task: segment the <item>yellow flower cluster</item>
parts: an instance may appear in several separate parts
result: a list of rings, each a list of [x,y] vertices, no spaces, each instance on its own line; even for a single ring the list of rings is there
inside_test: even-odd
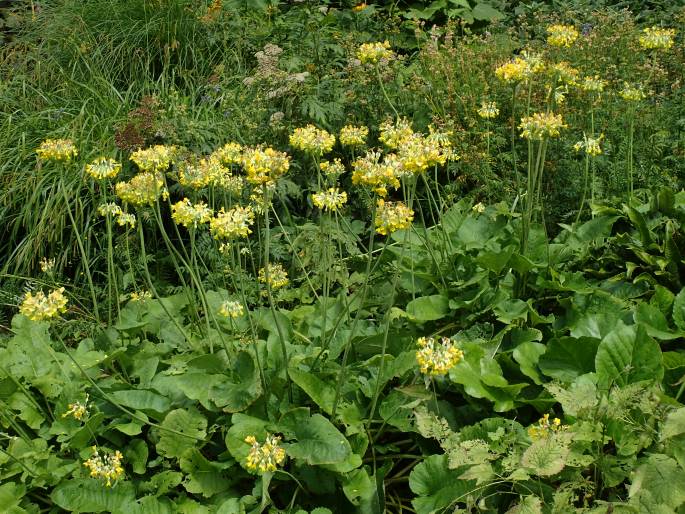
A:
[[[264,443],[259,443],[254,436],[247,436],[244,441],[252,446],[251,447],[246,459],[246,467],[252,471],[258,471],[262,473],[276,471],[277,467],[285,461],[286,454],[284,449],[279,445],[280,437],[272,435],[267,435]]]
[[[625,100],[635,102],[639,101],[645,98],[646,94],[640,86],[633,86],[625,82],[624,88],[619,91],[619,95]]]
[[[585,76],[579,84],[579,87],[586,92],[592,92],[599,93],[603,92],[607,82],[600,78],[598,74],[594,76]]]
[[[111,454],[107,453],[101,457],[96,446],[92,446],[93,454],[90,459],[84,462],[84,466],[90,470],[91,477],[105,481],[105,486],[110,487],[120,478],[124,475],[122,464],[123,455],[118,450]]]
[[[639,38],[639,44],[645,49],[670,49],[673,45],[676,32],[674,29],[665,29],[655,26],[644,29],[642,34]]]
[[[268,265],[268,279],[270,287],[273,290],[279,289],[288,285],[289,281],[286,271],[280,263]],[[265,284],[267,283],[266,270],[265,268],[261,268],[258,273],[258,278],[259,282]]]
[[[550,434],[555,433],[568,428],[567,426],[561,424],[560,418],[554,418],[550,423],[549,414],[545,414],[538,422],[538,424],[532,426],[528,429],[528,433],[533,441],[547,438]]]
[[[229,239],[239,237],[246,237],[253,231],[249,228],[254,222],[254,212],[251,206],[243,207],[239,205],[227,211],[222,207],[215,217],[210,219],[210,231],[215,239]]]
[[[316,156],[320,156],[332,150],[336,140],[335,136],[325,130],[317,128],[316,126],[310,124],[304,127],[295,128],[289,139],[290,145],[302,151]]]
[[[87,404],[88,402],[88,394],[86,394],[85,401],[82,403],[78,401],[68,405],[68,410],[61,416],[64,418],[71,416],[80,421],[87,416],[88,412]]]
[[[184,199],[176,203],[171,206],[171,216],[173,220],[177,225],[181,225],[187,228],[197,228],[197,226],[207,223],[212,219],[213,212],[204,202],[200,202],[193,205],[188,198]]]
[[[531,116],[522,118],[519,127],[522,130],[521,137],[532,140],[541,140],[548,137],[558,137],[561,129],[566,127],[560,114],[551,113],[535,113]]]
[[[341,175],[345,172],[345,166],[339,158],[335,158],[332,162],[330,161],[324,161],[320,163],[320,169],[325,175],[329,177],[336,178]]]
[[[39,159],[43,161],[69,161],[78,155],[78,151],[72,141],[67,139],[45,139],[36,150],[36,153]]]
[[[401,118],[394,123],[390,121],[386,121],[381,124],[379,140],[386,146],[391,149],[399,149],[413,133],[410,122],[405,118]]]
[[[548,66],[548,72],[553,76],[563,83],[569,85],[576,85],[580,74],[578,70],[574,68],[566,61],[562,61]]]
[[[173,146],[161,145],[155,145],[149,148],[138,150],[131,155],[130,160],[136,164],[140,170],[149,172],[164,171],[170,166],[177,153],[177,149]]]
[[[216,159],[223,164],[228,166],[242,163],[242,154],[243,148],[240,144],[233,142],[229,142],[214,152],[211,157]]]
[[[54,269],[55,264],[55,260],[54,258],[48,259],[44,257],[43,257],[40,262],[40,267],[42,272],[45,273],[51,273]]]
[[[366,126],[360,126],[346,125],[340,130],[339,139],[342,146],[351,147],[361,146],[365,145],[369,130]]]
[[[438,340],[432,337],[420,337],[417,341],[419,349],[416,353],[416,358],[419,365],[421,373],[432,376],[441,375],[448,373],[450,369],[463,359],[463,352],[457,348],[454,342],[447,337],[443,337]]]
[[[342,207],[347,201],[347,193],[344,191],[340,192],[338,188],[330,188],[326,191],[321,191],[312,195],[313,204],[320,209],[330,211],[336,211]]]
[[[222,176],[225,169],[218,160],[201,158],[201,159],[185,161],[179,164],[178,169],[178,182],[183,186],[191,189],[198,190],[206,187],[217,178]]]
[[[376,232],[382,235],[387,235],[401,229],[405,229],[410,227],[413,220],[414,214],[413,210],[408,207],[402,202],[386,202],[380,198],[377,203],[375,218],[375,226]]]
[[[439,164],[443,165],[447,160],[449,154],[444,152],[439,138],[430,136],[426,137],[421,134],[414,133],[405,140],[399,150],[398,157],[403,172],[416,174],[424,172],[428,169]]]
[[[369,187],[377,194],[382,197],[386,197],[388,188],[398,188],[400,184],[398,176],[401,171],[399,160],[394,156],[386,156],[384,162],[380,162],[381,156],[380,152],[369,151],[366,155],[358,159],[353,162],[352,183],[356,185],[360,185]]]
[[[146,171],[134,176],[129,182],[120,182],[116,184],[115,188],[117,196],[124,202],[137,206],[152,205],[160,196],[164,199],[168,198],[168,193],[164,185],[163,176],[158,172],[152,172]]]
[[[358,48],[357,57],[361,62],[363,64],[367,63],[376,64],[383,60],[390,60],[395,56],[391,49],[389,41],[383,41],[385,42],[364,43]]]
[[[85,167],[86,173],[96,180],[110,179],[116,177],[121,170],[121,164],[111,158],[99,157]]]
[[[104,203],[98,206],[98,211],[99,215],[104,217],[109,216],[116,216],[122,213],[122,210],[120,206],[112,202]]]
[[[221,305],[218,311],[218,315],[228,318],[238,318],[244,314],[244,309],[243,305],[239,302],[234,300],[225,300]]]
[[[480,107],[477,112],[480,117],[484,119],[491,119],[496,117],[500,112],[497,105],[494,101],[483,101]]]
[[[273,183],[288,171],[290,164],[290,158],[286,153],[275,150],[269,147],[265,148],[244,148],[242,162],[247,174],[247,180],[251,183],[256,185]]]
[[[594,138],[588,137],[584,134],[582,141],[577,142],[574,146],[574,150],[578,152],[582,151],[586,154],[593,157],[601,154],[602,150],[600,144],[605,134],[600,134],[599,138]]]
[[[537,54],[524,51],[521,55],[516,57],[511,61],[499,66],[495,71],[495,75],[500,79],[506,82],[519,82],[529,78],[534,74],[544,70],[544,63],[541,57]]]
[[[547,28],[547,35],[548,33],[547,41],[550,45],[560,47],[570,47],[575,42],[579,35],[579,33],[573,26],[560,24],[555,24]]]
[[[42,291],[38,291],[35,295],[30,292],[26,294],[20,307],[19,312],[31,320],[36,321],[40,321],[53,318],[67,311],[66,306],[68,301],[64,294],[65,289],[62,287],[52,291],[46,296]]]
[[[145,291],[139,292],[135,291],[130,293],[129,297],[130,301],[135,303],[140,302],[145,302],[152,299],[152,295],[150,291]]]
[[[116,221],[119,226],[127,226],[131,228],[135,228],[136,224],[136,218],[134,214],[129,213],[121,212],[117,217]]]

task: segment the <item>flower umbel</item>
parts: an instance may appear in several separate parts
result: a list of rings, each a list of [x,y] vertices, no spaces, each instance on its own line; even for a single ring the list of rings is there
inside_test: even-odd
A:
[[[55,260],[54,258],[48,259],[45,257],[43,257],[40,262],[40,267],[42,272],[44,273],[48,273],[48,274],[53,272],[55,264]]]
[[[625,82],[624,88],[619,91],[621,98],[627,101],[633,102],[637,102],[644,99],[647,96],[641,86],[633,86]]]
[[[19,312],[34,321],[39,321],[51,319],[67,311],[66,306],[68,301],[64,294],[65,289],[62,287],[52,291],[46,296],[42,291],[38,291],[35,295],[30,292],[26,294],[20,307]]]
[[[252,232],[250,227],[254,222],[254,210],[249,206],[246,207],[238,206],[226,211],[222,207],[215,217],[210,219],[210,231],[215,239],[229,239],[239,237],[246,237]]]
[[[547,28],[548,38],[547,36],[547,41],[550,45],[560,47],[570,47],[575,41],[579,35],[578,31],[573,26],[560,24],[555,24]]]
[[[200,225],[210,222],[212,218],[212,210],[204,202],[200,202],[193,205],[188,198],[184,199],[171,206],[171,216],[174,222],[178,225],[182,225],[188,228],[196,228]]]
[[[85,402],[76,402],[68,404],[68,410],[62,415],[62,419],[70,416],[75,418],[77,420],[81,420],[88,415],[88,410],[87,406],[88,402],[88,394],[85,394]]]
[[[383,122],[380,127],[380,133],[379,140],[389,148],[395,150],[399,148],[412,136],[413,132],[410,122],[405,118],[401,118],[394,122],[388,121]]]
[[[320,156],[331,151],[335,143],[335,136],[322,129],[310,124],[304,127],[295,128],[289,139],[291,146],[302,151],[316,156]]]
[[[164,185],[164,181],[161,173],[155,172],[156,173],[146,171],[135,176],[129,182],[120,182],[116,184],[115,189],[117,196],[124,202],[137,206],[153,205],[160,196],[165,199],[168,197],[168,193]]]
[[[135,303],[140,302],[142,303],[152,299],[152,295],[150,291],[145,291],[139,292],[135,291],[130,293],[129,297],[130,301]]]
[[[321,191],[312,195],[313,204],[317,207],[325,211],[336,211],[342,207],[347,201],[347,193],[344,191],[340,192],[338,188],[330,188],[326,191]]]
[[[67,139],[45,139],[36,150],[36,153],[39,159],[43,161],[69,161],[78,155],[78,151],[72,141]]]
[[[288,285],[289,281],[286,271],[280,263],[268,265],[268,275],[269,273],[268,281],[271,289],[274,290],[279,289]],[[260,283],[266,284],[267,282],[266,272],[265,268],[261,268],[258,273],[258,279]]]
[[[645,49],[670,49],[673,45],[676,32],[674,29],[665,29],[655,26],[644,29],[642,34],[639,38],[639,44]]]
[[[336,158],[332,161],[325,161],[321,162],[319,166],[321,171],[328,177],[336,178],[341,175],[345,172],[345,167],[340,158]]]
[[[569,427],[561,424],[560,418],[554,418],[550,423],[549,414],[545,414],[538,422],[537,425],[533,425],[528,429],[528,433],[533,441],[547,438],[551,434],[558,432]]]
[[[375,224],[376,232],[382,235],[387,235],[401,229],[405,229],[410,227],[413,220],[414,214],[413,210],[408,207],[402,202],[386,202],[380,198],[377,203],[377,208],[375,218]]]
[[[279,446],[280,437],[273,435],[267,435],[264,443],[259,443],[254,436],[247,436],[244,441],[251,446],[250,450],[246,459],[246,467],[252,471],[257,471],[261,473],[276,471],[277,467],[283,463],[286,457],[285,450]]]
[[[90,459],[84,462],[84,466],[90,470],[90,476],[97,479],[105,481],[105,487],[111,487],[117,480],[123,476],[124,472],[122,465],[123,455],[118,450],[113,453],[100,454],[96,446],[92,446],[93,454]]]
[[[480,107],[477,112],[480,117],[484,119],[491,119],[496,117],[500,112],[498,108],[496,103],[492,101],[483,101]]]
[[[164,171],[169,167],[177,153],[177,149],[172,146],[160,145],[156,145],[146,149],[138,150],[131,155],[130,160],[136,164],[140,170],[149,172]]]
[[[116,177],[121,170],[121,164],[111,158],[99,157],[85,167],[86,173],[96,180],[110,179]]]
[[[389,61],[394,57],[394,53],[391,49],[390,43],[387,40],[383,42],[365,43],[360,46],[357,52],[357,57],[361,62],[362,64],[367,63],[377,64],[381,61]]]
[[[234,300],[225,300],[221,305],[218,311],[218,315],[228,318],[238,318],[244,314],[244,309],[243,305],[239,302]]]
[[[558,137],[561,129],[567,127],[563,122],[561,114],[547,113],[535,113],[531,116],[522,118],[519,127],[522,130],[521,137],[533,140],[541,140],[548,137]]]
[[[602,150],[600,144],[604,136],[602,133],[598,138],[587,137],[584,133],[583,140],[577,142],[574,146],[574,150],[578,152],[583,152],[588,155],[593,157],[601,154]]]
[[[352,183],[355,185],[360,185],[370,187],[377,194],[382,197],[387,196],[387,188],[398,188],[400,185],[399,176],[401,172],[401,164],[396,156],[385,156],[385,159],[381,162],[381,152],[369,151],[362,157],[353,162]]]
[[[346,125],[340,130],[339,139],[342,146],[351,147],[361,146],[365,145],[369,130],[366,126],[358,126]]]
[[[290,164],[290,157],[285,153],[268,147],[266,148],[252,148],[244,149],[242,163],[247,174],[247,181],[256,185],[273,183],[288,171]]]
[[[434,376],[439,375],[444,375],[461,360],[463,359],[463,352],[457,348],[452,340],[444,336],[438,340],[432,337],[420,337],[417,341],[419,349],[416,353],[416,358],[419,365],[421,373]]]

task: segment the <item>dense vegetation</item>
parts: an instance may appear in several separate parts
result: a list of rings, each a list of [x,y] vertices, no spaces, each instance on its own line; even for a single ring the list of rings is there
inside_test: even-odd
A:
[[[159,0],[17,2],[3,9],[0,135],[0,299],[0,505],[3,512],[222,513],[450,513],[685,512],[685,233],[685,46],[685,8],[672,2],[438,0],[433,2],[349,3]]]

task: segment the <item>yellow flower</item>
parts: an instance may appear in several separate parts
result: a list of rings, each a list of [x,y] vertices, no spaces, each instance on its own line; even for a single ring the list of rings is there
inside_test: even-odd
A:
[[[118,450],[113,453],[107,453],[101,456],[98,451],[97,446],[92,446],[93,454],[90,459],[84,462],[84,466],[90,470],[90,476],[104,481],[106,487],[111,487],[117,480],[123,476],[124,472],[122,465],[123,455]]]
[[[67,139],[45,139],[36,150],[36,153],[39,159],[43,161],[69,161],[78,155],[78,151],[72,141]]]
[[[288,285],[289,281],[286,271],[280,263],[268,265],[268,282],[272,290],[279,289]],[[261,268],[258,273],[258,279],[260,283],[267,284],[266,268]]]
[[[561,129],[566,127],[560,114],[548,113],[535,113],[531,116],[522,118],[519,127],[522,130],[521,137],[533,140],[541,140],[550,137],[558,137]]]
[[[218,311],[218,315],[228,318],[238,318],[244,314],[244,309],[243,305],[239,302],[234,300],[225,300],[221,305]]]
[[[329,177],[336,178],[341,175],[345,172],[345,167],[342,162],[339,158],[335,158],[332,162],[330,161],[325,161],[321,162],[319,167],[324,174]]]
[[[381,124],[379,140],[386,146],[391,149],[398,149],[414,134],[410,123],[406,118],[402,118],[393,123],[388,120]]]
[[[188,198],[184,198],[184,199],[176,203],[171,206],[171,216],[174,222],[178,225],[182,225],[188,228],[197,228],[197,226],[207,223],[212,219],[212,210],[203,201],[193,205]]]
[[[44,257],[43,257],[40,262],[40,267],[42,272],[45,273],[51,273],[54,269],[55,264],[55,260],[54,258],[48,259]]]
[[[336,141],[335,136],[323,129],[319,129],[315,126],[310,124],[304,127],[295,128],[289,139],[291,146],[302,151],[316,156],[320,156],[331,151]]]
[[[121,170],[121,164],[111,158],[99,157],[85,167],[86,173],[96,180],[110,179],[118,175]]]
[[[500,79],[506,82],[519,82],[529,78],[534,74],[544,70],[544,63],[540,55],[526,51],[523,51],[521,55],[514,58],[513,60],[502,65],[495,70],[495,75]]]
[[[339,139],[342,146],[352,147],[359,146],[364,146],[369,132],[368,128],[364,126],[359,126],[345,125],[340,132]]]
[[[644,29],[642,34],[639,38],[639,44],[645,49],[670,49],[673,45],[676,32],[674,29],[665,29],[655,26]]]
[[[352,11],[355,12],[360,12],[365,9],[366,9],[367,5],[366,3],[362,2],[352,7]]]
[[[118,214],[116,221],[119,226],[127,226],[130,228],[135,228],[136,222],[136,218],[134,214],[122,212]]]
[[[228,166],[241,163],[243,147],[239,144],[234,142],[229,142],[221,148],[217,150],[211,155],[224,165]]]
[[[78,401],[68,405],[68,410],[61,416],[64,418],[71,416],[80,421],[81,420],[88,415],[87,402],[88,404],[88,393],[85,396],[85,401],[82,403]]]
[[[558,78],[558,80],[567,85],[576,85],[579,77],[579,71],[574,68],[566,61],[562,61],[557,63],[551,64],[548,68],[548,72],[554,77]]]
[[[448,155],[443,152],[439,139],[432,137],[426,137],[421,134],[414,133],[404,141],[398,152],[398,158],[403,171],[407,173],[412,173],[416,174],[424,172],[428,169],[439,164],[442,165],[446,162]]]
[[[140,170],[149,172],[164,171],[170,166],[177,153],[177,149],[173,146],[160,145],[156,145],[149,148],[136,151],[131,155],[130,160],[136,164]]]
[[[602,150],[600,144],[605,134],[600,134],[599,138],[593,138],[587,137],[584,133],[583,140],[578,142],[574,146],[574,150],[578,152],[582,151],[586,154],[593,157],[601,154]]]
[[[386,202],[382,199],[377,200],[377,208],[375,218],[375,226],[376,232],[382,235],[387,235],[401,229],[405,229],[410,227],[414,216],[414,212],[402,202]]]
[[[124,202],[137,206],[152,205],[161,196],[164,200],[169,196],[164,184],[163,176],[157,172],[149,172],[145,171],[135,176],[128,182],[120,182],[116,184],[115,189],[117,196]]]
[[[254,222],[254,212],[251,206],[243,207],[239,205],[227,211],[222,207],[215,217],[210,219],[210,231],[215,239],[229,239],[239,237],[246,237],[253,231],[249,228]]]
[[[528,433],[532,440],[536,440],[545,439],[554,433],[568,429],[568,425],[562,425],[559,418],[554,418],[551,423],[549,419],[549,414],[545,414],[538,422],[537,425],[533,425],[528,429]]]
[[[275,150],[271,148],[261,148],[257,147],[244,149],[242,160],[243,165],[247,174],[247,181],[256,185],[269,184],[274,182],[288,171],[290,164],[290,158],[286,153]]]
[[[593,76],[585,76],[579,84],[580,88],[585,91],[599,93],[603,92],[606,85],[606,81],[602,80],[599,75]]]
[[[395,54],[391,49],[389,41],[387,40],[383,42],[365,43],[360,46],[357,52],[357,56],[362,64],[369,63],[375,64],[384,61],[392,60]]]
[[[104,203],[98,206],[98,212],[102,217],[111,216],[116,216],[122,213],[121,207],[116,204],[112,202]]]
[[[641,86],[633,86],[625,82],[624,88],[619,91],[619,95],[626,101],[638,102],[646,97],[645,93]]]
[[[431,337],[420,337],[417,341],[419,349],[416,353],[416,358],[419,365],[421,373],[433,376],[440,375],[444,375],[461,360],[463,359],[463,352],[457,348],[452,340],[446,337],[442,337],[439,341]]]
[[[216,160],[202,158],[202,159],[187,160],[179,164],[178,169],[178,181],[182,186],[197,190],[207,187],[214,179],[222,174],[223,166]]]
[[[48,320],[57,316],[61,313],[66,312],[67,299],[64,295],[65,288],[61,287],[52,291],[46,296],[42,291],[38,291],[35,295],[30,292],[26,294],[20,307],[19,312],[31,320],[36,321]]]
[[[472,211],[475,213],[481,214],[482,213],[485,211],[485,205],[481,202],[480,202],[474,205],[473,204]]]
[[[272,435],[267,435],[264,443],[259,443],[254,436],[247,436],[244,441],[251,446],[250,450],[246,459],[246,467],[252,471],[258,471],[262,473],[276,471],[277,467],[283,463],[286,457],[285,450],[279,446],[280,437]]]
[[[402,173],[399,161],[396,157],[387,156],[383,162],[380,161],[381,157],[381,152],[369,151],[366,155],[356,160],[352,164],[353,168],[352,179],[352,184],[370,187],[377,194],[382,197],[387,196],[387,188],[398,188],[400,184],[398,176]]]
[[[313,204],[317,207],[323,210],[336,211],[342,207],[347,201],[347,195],[345,191],[340,192],[338,188],[329,188],[326,192],[323,191],[313,194],[312,197]]]
[[[550,45],[560,47],[570,47],[580,35],[574,27],[569,25],[556,24],[547,28],[548,38],[547,36],[547,41]]]
[[[480,107],[477,112],[480,117],[486,119],[491,119],[496,117],[500,112],[498,108],[496,103],[492,101],[487,102],[483,101]]]
[[[138,302],[145,302],[151,299],[152,299],[152,295],[150,291],[145,291],[139,292],[135,291],[130,293],[129,297],[131,302],[137,303]]]

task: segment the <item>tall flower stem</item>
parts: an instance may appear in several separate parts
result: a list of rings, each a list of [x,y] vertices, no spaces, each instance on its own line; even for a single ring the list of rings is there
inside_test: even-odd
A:
[[[376,75],[382,92],[386,100],[393,111],[397,120],[400,118],[399,114],[392,101],[391,101],[383,83],[383,80],[380,71],[380,67],[376,62],[375,67]]]

